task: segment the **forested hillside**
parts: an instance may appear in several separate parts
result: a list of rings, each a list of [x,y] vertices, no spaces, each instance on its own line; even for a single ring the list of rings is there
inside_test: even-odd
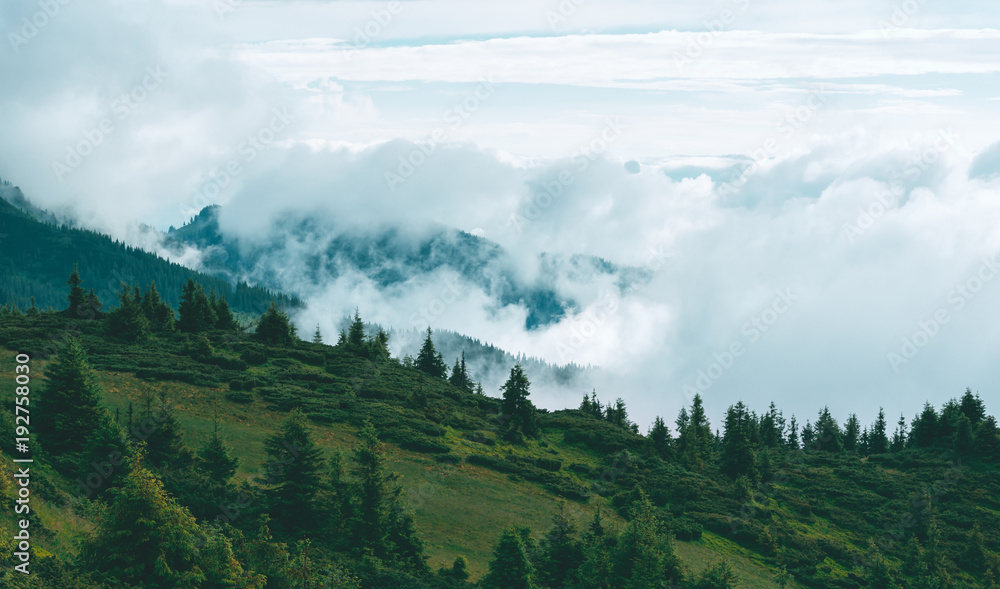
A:
[[[225,297],[236,311],[256,315],[262,313],[273,299],[290,306],[297,305],[296,300],[262,289],[207,276],[96,232],[41,222],[0,198],[0,304],[11,304],[25,311],[33,302],[39,309],[62,309],[65,303],[66,278],[75,265],[86,279],[84,287],[93,292],[104,307],[114,306],[115,293],[121,282],[148,284],[155,281],[167,303],[176,308],[183,284],[194,277],[207,289]]]
[[[33,576],[14,574],[9,545],[0,578],[6,587],[286,587],[553,589],[783,587],[995,587],[1000,570],[1000,434],[981,397],[968,390],[940,408],[929,405],[918,415],[892,426],[884,415],[836,419],[824,408],[809,420],[785,416],[774,405],[759,413],[739,403],[714,423],[696,396],[669,427],[660,417],[644,436],[629,418],[626,401],[607,391],[585,395],[579,407],[550,413],[533,407],[530,381],[516,364],[499,391],[479,391],[463,363],[449,370],[429,330],[415,359],[391,358],[385,331],[368,332],[360,315],[329,345],[302,340],[279,306],[264,311],[252,333],[239,328],[223,302],[192,281],[184,286],[177,313],[150,289],[122,288],[117,306],[65,329],[66,319],[85,294],[78,285],[64,291],[66,311],[44,313],[4,309],[0,324],[3,374],[12,374],[14,353],[31,354],[34,384],[30,392],[34,458],[32,486]],[[13,447],[13,378],[2,384],[3,452]],[[9,511],[2,514],[3,542],[10,543],[14,524]],[[0,491],[12,500],[15,492],[6,473]]]

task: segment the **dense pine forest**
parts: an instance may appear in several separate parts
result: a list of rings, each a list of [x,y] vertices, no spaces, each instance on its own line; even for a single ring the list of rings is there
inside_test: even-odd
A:
[[[202,274],[96,232],[40,221],[0,197],[0,304],[9,304],[25,310],[33,305],[40,309],[62,309],[65,305],[64,286],[67,274],[75,267],[90,280],[84,285],[102,305],[109,308],[116,303],[115,292],[121,282],[155,284],[160,288],[167,303],[177,308],[182,285],[192,279],[197,279],[205,289],[225,297],[237,312],[257,316],[264,311],[273,299],[290,306],[299,304],[296,300],[239,282],[234,283]],[[34,213],[39,218],[46,218]]]
[[[1,585],[13,588],[350,588],[627,589],[759,587],[988,588],[1000,580],[1000,432],[982,399],[967,389],[940,408],[928,404],[917,416],[847,416],[841,423],[825,407],[809,418],[784,415],[775,405],[757,411],[739,402],[713,423],[696,395],[671,424],[659,416],[645,436],[630,418],[625,400],[589,391],[577,408],[548,412],[532,405],[530,380],[516,363],[499,391],[484,391],[461,357],[444,359],[429,328],[417,358],[391,358],[387,332],[367,329],[359,313],[331,346],[319,331],[301,338],[279,303],[272,303],[249,328],[236,321],[223,290],[189,279],[174,286],[120,284],[112,306],[86,290],[86,264],[66,278],[57,312],[6,305],[0,311],[3,374],[12,375],[15,353],[32,357],[31,575],[15,572],[13,509],[3,512]],[[17,496],[9,453],[15,444],[13,377],[2,384],[0,490],[10,507]],[[492,506],[487,497],[497,490],[549,508],[530,523]],[[419,464],[426,482],[416,486],[393,470]]]

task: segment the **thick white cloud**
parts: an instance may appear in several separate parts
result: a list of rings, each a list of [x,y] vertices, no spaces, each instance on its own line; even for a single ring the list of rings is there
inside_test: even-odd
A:
[[[997,181],[998,16],[985,1],[948,5],[918,2],[912,14],[895,14],[897,7],[853,0],[817,8],[771,0],[666,7],[662,2],[582,3],[563,19],[550,17],[563,3],[408,1],[372,38],[355,47],[356,36],[388,2],[246,2],[220,16],[210,3],[191,0],[71,2],[43,18],[37,1],[19,0],[0,6],[0,30],[8,34],[0,58],[0,177],[11,180],[43,206],[74,211],[83,223],[140,243],[136,219],[165,229],[211,201],[224,204],[223,227],[249,240],[261,237],[285,208],[333,215],[337,227],[403,226],[417,233],[437,222],[486,236],[513,252],[525,281],[544,273],[538,253],[589,254],[654,270],[648,285],[624,295],[598,277],[559,275],[551,280],[581,305],[575,315],[546,329],[524,331],[524,309],[497,306],[471,285],[435,324],[550,360],[600,364],[610,371],[598,388],[604,398],[627,397],[638,419],[676,412],[685,394],[736,341],[746,352],[712,380],[705,397],[715,415],[739,397],[758,407],[773,399],[800,415],[828,401],[841,417],[852,408],[870,419],[879,404],[913,413],[926,397],[938,402],[970,385],[989,398],[998,375],[991,358],[998,343],[997,280],[976,284],[983,257],[999,249]],[[350,273],[307,293],[310,305],[300,318],[305,331],[360,304],[367,318],[405,328],[452,277],[435,273],[385,291]],[[894,370],[888,354],[902,351],[941,309],[949,318],[910,361]],[[705,33],[726,9],[734,14],[720,34]],[[777,320],[753,343],[753,319]],[[69,174],[53,170],[89,149]],[[548,391],[542,402],[554,407],[563,401]],[[626,173],[624,160],[638,161],[639,173]],[[107,117],[111,130],[91,141]],[[300,254],[319,246],[303,241]]]

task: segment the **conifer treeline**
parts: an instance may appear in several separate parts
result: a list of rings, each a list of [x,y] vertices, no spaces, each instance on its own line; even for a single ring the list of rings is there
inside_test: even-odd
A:
[[[39,222],[0,198],[0,303],[27,309],[33,296],[38,309],[61,309],[64,299],[63,286],[66,274],[75,264],[103,306],[110,307],[116,303],[116,290],[121,282],[137,282],[140,276],[143,281],[158,283],[165,301],[175,309],[179,304],[182,286],[193,278],[226,299],[236,311],[256,315],[265,311],[270,301],[277,300],[284,306],[293,307],[300,303],[296,299],[243,283],[232,284],[225,280],[202,274],[96,232]]]

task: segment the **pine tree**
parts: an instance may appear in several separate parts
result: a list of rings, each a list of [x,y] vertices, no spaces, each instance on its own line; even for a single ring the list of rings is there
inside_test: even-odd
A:
[[[238,324],[233,314],[225,297],[220,294],[217,298],[213,291],[210,298],[211,307],[216,317],[214,328],[226,331],[234,331],[238,328]]]
[[[534,580],[534,567],[530,561],[521,536],[515,528],[508,527],[502,532],[498,543],[494,551],[487,575],[479,582],[484,589],[537,589]]]
[[[681,459],[688,468],[700,472],[704,469],[711,459],[713,437],[708,419],[705,413],[700,394],[696,394],[693,400],[691,410],[687,417],[686,423],[680,431],[678,441]]]
[[[934,407],[929,403],[925,403],[923,410],[913,421],[910,436],[916,447],[922,448],[926,448],[931,446],[935,443],[938,431],[938,416]]]
[[[373,362],[377,364],[381,364],[389,360],[390,354],[388,347],[389,335],[380,327],[375,334],[367,342],[367,357]]]
[[[83,559],[92,569],[109,574],[130,586],[183,587],[198,586],[204,579],[204,573],[199,567],[197,561],[198,528],[194,517],[165,491],[159,479],[143,465],[143,451],[141,445],[129,459],[128,470],[120,489],[112,489],[107,512],[98,527],[97,533],[88,540],[83,549]]]
[[[954,436],[954,441],[953,445],[955,451],[958,456],[964,456],[970,454],[973,448],[973,428],[971,420],[963,413],[959,415],[957,431]]]
[[[464,556],[458,555],[454,561],[451,570],[448,572],[450,577],[460,582],[464,582],[469,579],[470,575],[467,569],[468,564]]]
[[[973,426],[977,426],[982,420],[986,418],[986,410],[984,402],[980,398],[978,394],[974,396],[971,389],[967,388],[960,401],[960,408],[962,412],[969,419]]]
[[[849,416],[844,428],[843,443],[844,450],[851,452],[857,452],[858,450],[860,431],[860,421],[855,413],[851,413]]]
[[[213,431],[211,436],[202,447],[198,453],[199,467],[215,481],[226,482],[234,476],[239,462],[238,457],[232,455],[229,449],[219,434],[219,425],[216,417],[213,423]]]
[[[828,407],[824,407],[819,413],[817,421],[815,425],[816,450],[821,450],[829,452],[838,453],[843,451],[842,433],[838,424],[831,414]]]
[[[449,382],[453,385],[469,393],[473,393],[473,382],[467,371],[464,349],[460,359],[456,359],[455,365],[449,378]]]
[[[87,361],[85,352],[77,339],[71,339],[47,370],[47,381],[37,398],[37,423],[35,427],[39,441],[47,452],[54,455],[77,452],[85,449],[99,431],[111,419],[100,403],[102,394],[94,374]]]
[[[987,415],[977,427],[973,439],[973,444],[974,452],[978,455],[985,458],[990,459],[1000,458],[1000,428],[998,428],[995,418]]]
[[[534,437],[538,435],[539,429],[537,424],[536,409],[529,399],[530,393],[530,383],[520,364],[516,364],[511,370],[509,378],[501,387],[502,396],[501,403],[501,413],[509,418],[508,426],[511,431],[521,431],[525,436]]]
[[[152,331],[157,332],[172,332],[175,327],[175,323],[176,319],[173,310],[161,298],[154,281],[149,286],[144,295],[142,305],[143,312],[149,323]]]
[[[356,308],[353,320],[349,327],[347,334],[347,343],[348,349],[356,354],[363,354],[365,349],[365,333],[364,324],[362,320],[358,309]]]
[[[751,481],[755,482],[759,481],[759,476],[756,453],[750,439],[750,427],[751,417],[746,407],[741,401],[728,408],[725,420],[720,463],[720,471],[734,479],[740,476],[746,476]]]
[[[433,344],[431,327],[428,327],[425,340],[418,354],[416,361],[416,368],[421,371],[433,377],[443,378],[446,376],[447,368],[440,353],[437,352]]]
[[[320,509],[316,502],[317,495],[322,487],[322,473],[325,467],[321,450],[313,439],[306,418],[299,410],[294,410],[283,423],[279,431],[265,439],[264,446],[267,457],[265,476],[260,482],[264,485],[265,493],[273,520],[291,533],[315,528],[320,520]]]
[[[762,416],[759,428],[761,445],[768,448],[776,448],[783,445],[784,441],[784,419],[772,401],[769,407],[769,411]]]
[[[799,428],[794,414],[790,420],[788,437],[786,443],[786,447],[795,450],[800,449]]]
[[[141,342],[148,338],[150,331],[149,322],[143,312],[141,298],[138,287],[131,289],[123,281],[118,292],[119,306],[109,314],[107,327],[109,334],[129,342]]]
[[[895,579],[893,570],[887,559],[880,552],[873,541],[869,541],[866,571],[866,587],[873,589],[898,589],[899,586]]]
[[[403,503],[402,492],[396,473],[387,473],[383,446],[371,421],[367,419],[360,434],[361,443],[355,451],[355,463],[354,474],[357,481],[357,512],[352,526],[357,550],[381,558],[390,558],[422,571],[426,569],[423,553],[423,544],[416,532],[413,516]]]
[[[813,427],[807,419],[805,426],[803,426],[801,434],[802,444],[804,450],[809,451],[815,450],[815,433]]]
[[[869,454],[883,454],[889,451],[889,442],[887,436],[887,427],[884,410],[880,408],[878,416],[869,434]]]
[[[660,525],[653,511],[653,507],[645,493],[640,490],[640,496],[634,507],[631,520],[609,557],[612,564],[611,587],[626,589],[643,589],[659,587],[662,582],[676,580],[681,576],[680,562],[675,554],[669,538],[659,533]]]
[[[68,296],[68,307],[65,311],[73,317],[77,317],[85,314],[86,306],[85,293],[83,289],[80,285],[82,283],[77,266],[75,264],[73,270],[67,281],[70,288]]]
[[[180,318],[177,322],[177,328],[182,331],[192,333],[214,329],[219,319],[213,306],[213,302],[209,298],[201,284],[196,284],[193,279],[189,279],[182,289],[181,298],[178,310]]]
[[[151,410],[151,399],[147,397],[147,403],[146,418],[156,424],[146,439],[148,462],[154,466],[161,467],[179,468],[192,462],[193,456],[191,452],[183,443],[183,436],[178,419],[167,399],[165,391],[161,390],[158,396],[159,403],[155,414]]]
[[[272,301],[267,311],[260,318],[254,336],[257,340],[274,345],[288,345],[294,342],[296,335],[296,329],[285,312],[278,308],[277,304]]]
[[[894,432],[892,440],[890,444],[890,452],[899,452],[905,449],[907,437],[907,427],[906,420],[903,414],[901,412],[897,425],[896,431]]]
[[[553,516],[553,526],[546,535],[541,544],[540,562],[538,566],[538,579],[543,586],[552,589],[560,589],[572,587],[574,583],[577,570],[584,560],[583,545],[577,537],[578,530],[576,524],[566,516],[564,503],[560,503],[558,513]]]
[[[664,421],[661,417],[657,416],[649,433],[648,436],[653,454],[663,459],[668,459],[673,457],[673,451],[671,435]]]
[[[323,339],[320,328],[320,324],[317,324],[312,340],[314,344],[323,344]]]

